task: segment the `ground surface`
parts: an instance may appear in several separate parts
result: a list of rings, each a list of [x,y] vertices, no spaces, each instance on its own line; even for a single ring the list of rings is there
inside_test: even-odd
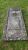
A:
[[[28,34],[28,0],[0,0],[0,40],[1,38],[3,33],[3,26],[5,23],[7,15],[6,12],[7,14],[7,9],[11,7],[18,7],[19,6],[23,11],[23,15],[26,27],[27,31]],[[21,41],[11,42],[7,42],[7,44],[3,44],[6,42],[3,42],[1,39],[0,41],[0,50],[24,50],[28,50],[28,41]],[[5,46],[6,46],[6,47],[5,48]],[[20,49],[20,48],[21,48],[22,49]]]

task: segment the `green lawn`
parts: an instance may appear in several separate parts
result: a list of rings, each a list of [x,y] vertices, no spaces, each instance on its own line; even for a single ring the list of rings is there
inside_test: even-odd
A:
[[[26,27],[27,32],[28,34],[28,0],[0,0],[0,40],[1,38],[3,33],[3,29],[5,22],[6,24],[7,12],[8,8],[13,7],[20,7],[23,11],[23,15]],[[7,42],[7,43],[2,41],[1,39],[0,42],[0,50],[28,50],[28,41],[18,41],[14,42],[16,41]]]

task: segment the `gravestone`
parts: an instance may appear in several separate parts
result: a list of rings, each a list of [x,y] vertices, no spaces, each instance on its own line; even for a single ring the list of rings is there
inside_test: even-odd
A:
[[[4,28],[3,33],[3,40],[26,40],[27,33],[26,32],[25,26],[22,14],[21,9],[17,8],[16,9],[14,8],[10,8],[8,12],[8,17],[7,22]]]

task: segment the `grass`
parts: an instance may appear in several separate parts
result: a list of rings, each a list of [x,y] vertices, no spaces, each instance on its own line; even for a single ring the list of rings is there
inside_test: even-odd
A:
[[[0,45],[0,50],[28,50],[28,41],[11,41],[7,42],[2,42]]]
[[[3,33],[3,29],[5,22],[6,24],[7,12],[8,8],[13,7],[20,7],[23,11],[23,15],[26,27],[27,33],[28,35],[28,0],[0,0],[0,40],[1,38]],[[1,40],[0,43],[0,50],[28,50],[28,41],[18,41],[14,42],[16,41],[4,42]],[[6,45],[7,45],[7,46],[6,47]]]

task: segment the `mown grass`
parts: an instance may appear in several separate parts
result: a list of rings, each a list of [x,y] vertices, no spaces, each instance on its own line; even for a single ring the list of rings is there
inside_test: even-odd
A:
[[[5,42],[5,41],[1,43],[0,46],[0,50],[28,50],[28,41],[13,41]]]
[[[26,29],[28,34],[28,0],[0,0],[0,39],[1,39],[3,33],[3,27],[6,21],[6,18],[7,18],[7,10],[8,10],[8,8],[10,8],[10,7],[20,7],[23,10],[23,17],[24,17],[24,21],[25,21]],[[2,40],[0,41],[0,50],[28,50],[28,41],[16,41],[15,43],[14,41],[10,41],[10,42],[3,42]],[[8,45],[6,46],[6,45]],[[5,43],[5,44],[4,43]],[[7,43],[7,44],[6,43]],[[6,44],[6,45],[5,44]],[[5,45],[5,46],[4,45]],[[11,48],[11,49],[10,49]]]

